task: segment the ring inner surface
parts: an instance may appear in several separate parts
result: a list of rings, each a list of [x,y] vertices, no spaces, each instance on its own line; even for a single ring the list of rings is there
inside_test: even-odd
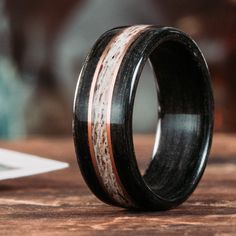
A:
[[[160,121],[158,131],[160,134],[156,144],[157,148],[153,158],[143,177],[148,186],[159,196],[167,200],[174,200],[182,197],[188,192],[191,185],[195,182],[197,174],[201,165],[200,164],[204,156],[201,151],[203,148],[203,135],[206,130],[204,119],[206,112],[206,105],[204,105],[204,97],[207,92],[205,86],[203,73],[195,56],[182,43],[175,41],[167,41],[160,44],[150,55],[150,60],[157,78],[159,90],[158,95],[160,108],[159,117]]]

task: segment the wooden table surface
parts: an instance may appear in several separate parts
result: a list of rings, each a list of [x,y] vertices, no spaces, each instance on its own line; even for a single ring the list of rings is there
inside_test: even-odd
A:
[[[70,167],[63,170],[15,180],[0,181],[0,235],[147,235],[151,234],[168,235],[236,235],[236,136],[232,135],[216,134],[214,140],[210,159],[204,176],[195,192],[184,204],[173,210],[162,212],[133,212],[106,205],[96,199],[86,186],[80,174],[75,157],[72,140],[68,138],[55,139],[33,138],[26,140],[10,142],[1,141],[0,146],[2,147],[44,156],[50,158],[70,162]],[[149,136],[139,136],[137,140],[138,152],[142,160],[147,154],[151,146],[151,142]]]

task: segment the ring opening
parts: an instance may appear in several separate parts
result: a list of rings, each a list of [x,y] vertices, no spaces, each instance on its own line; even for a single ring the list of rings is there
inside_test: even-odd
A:
[[[206,129],[205,120],[207,101],[206,99],[207,89],[205,82],[205,76],[198,62],[196,55],[187,48],[187,46],[177,41],[172,40],[163,42],[151,53],[150,58],[154,71],[156,75],[159,89],[159,102],[160,110],[159,114],[158,131],[160,135],[156,137],[156,151],[143,177],[148,186],[158,195],[166,200],[173,201],[186,195],[196,180],[204,156],[201,150],[203,150],[204,136]]]
[[[158,101],[157,88],[156,90],[157,83],[155,75],[149,59],[145,64],[140,77],[137,87],[134,101],[133,112],[132,116],[133,142],[135,155],[138,166],[141,173],[143,175],[153,157],[154,152],[151,148],[155,145],[156,129],[156,125],[158,121],[158,109],[155,108],[158,107]]]

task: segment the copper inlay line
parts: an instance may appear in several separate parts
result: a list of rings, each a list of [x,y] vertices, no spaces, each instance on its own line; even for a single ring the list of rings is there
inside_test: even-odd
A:
[[[100,178],[100,173],[97,165],[97,161],[95,155],[95,153],[93,145],[93,124],[92,117],[93,101],[93,97],[95,92],[95,88],[97,80],[100,70],[102,67],[102,63],[109,50],[111,43],[111,41],[106,47],[98,62],[93,78],[90,90],[88,108],[88,140],[90,152],[92,159],[93,166],[95,170],[96,174],[101,185],[104,189],[106,192],[106,189],[102,180],[102,178]]]
[[[126,28],[118,34],[113,37],[100,58],[94,74],[89,97],[88,116],[88,135],[90,152],[95,170],[98,178],[105,190],[117,203],[127,206],[131,206],[132,204],[127,193],[125,191],[118,175],[117,172],[113,156],[110,129],[110,121],[112,97],[117,74],[123,59],[128,49],[141,32],[143,32],[149,25],[142,25],[140,26],[133,26]]]

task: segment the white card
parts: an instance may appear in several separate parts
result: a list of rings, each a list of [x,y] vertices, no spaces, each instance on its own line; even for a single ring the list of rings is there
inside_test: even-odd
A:
[[[65,168],[69,166],[69,164],[68,163],[52,160],[36,156],[4,149],[0,149],[0,180],[2,180],[23,177],[38,174],[48,172]]]

